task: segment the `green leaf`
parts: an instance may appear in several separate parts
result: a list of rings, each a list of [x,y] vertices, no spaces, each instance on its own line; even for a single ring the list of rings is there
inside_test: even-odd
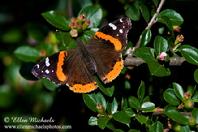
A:
[[[134,96],[130,96],[128,99],[129,105],[131,108],[139,109],[140,108],[140,104],[139,100],[135,97]]]
[[[170,107],[166,107],[165,110],[165,115],[166,115],[171,119],[174,121],[183,125],[187,125],[188,123],[189,122],[187,117],[186,117],[176,110],[176,108],[172,107],[168,106]]]
[[[197,102],[198,104],[198,91],[196,91],[192,98],[192,100],[193,102]]]
[[[129,89],[131,89],[131,84],[129,80],[125,80],[124,83],[124,88],[128,90]]]
[[[150,71],[152,75],[160,77],[167,76],[171,75],[170,74],[170,70],[169,69],[164,67],[164,66],[159,64],[155,59],[153,53],[153,49],[146,47],[142,47],[137,49],[136,49],[134,54],[138,57],[142,58],[148,65]]]
[[[69,33],[70,32],[57,31],[57,34],[56,35],[59,41],[60,41],[60,45],[58,45],[60,51],[61,50],[67,50],[72,49],[77,47],[75,39],[73,39]]]
[[[161,11],[158,16],[158,19],[162,19],[166,18],[170,21],[173,26],[175,25],[180,26],[183,22],[184,21],[181,15],[174,10],[170,9],[166,9],[162,11]]]
[[[40,56],[40,52],[34,48],[27,46],[20,46],[22,47],[18,47],[14,52],[14,53],[18,59],[19,59],[26,62],[35,62]]]
[[[99,85],[99,89],[106,95],[109,97],[112,97],[115,90],[115,86],[113,84],[112,86],[107,88],[106,86],[106,89],[103,85]],[[97,84],[98,84],[98,83],[97,82]]]
[[[109,121],[111,119],[107,116],[99,116],[98,121],[97,120],[99,128],[104,129]]]
[[[87,107],[94,112],[97,112],[97,108],[96,107],[97,103],[95,99],[95,94],[83,94],[83,100]]]
[[[131,129],[127,132],[142,132],[139,130],[135,129]]]
[[[141,109],[144,111],[148,111],[148,112],[152,111],[155,107],[155,104],[151,102],[145,102],[141,105]]]
[[[0,85],[0,108],[7,108],[8,106],[8,108],[13,105],[14,101],[15,101],[15,97],[13,92],[14,91],[10,89],[9,85]]]
[[[101,8],[97,5],[92,6],[94,5],[87,5],[89,6],[85,6],[84,9],[83,7],[79,13],[79,15],[81,14],[85,14],[86,18],[90,20],[91,24],[90,23],[90,28],[96,27],[100,24],[102,17],[103,13]]]
[[[173,88],[176,95],[181,101],[184,99],[184,94],[182,86],[177,83],[173,83]]]
[[[45,78],[42,78],[42,82],[45,87],[51,91],[55,91],[58,86],[54,83],[51,81]]]
[[[149,127],[149,132],[163,132],[163,124],[160,122],[158,121],[154,123]]]
[[[99,88],[102,92],[103,93],[107,96],[110,97],[112,97],[115,89],[115,86],[113,85],[110,87],[105,87],[103,83],[101,83],[101,81],[97,78],[99,77],[95,77],[95,79],[99,87]]]
[[[145,21],[148,22],[150,19],[150,13],[148,7],[142,3],[140,5],[140,10]]]
[[[121,109],[124,109],[128,108],[128,102],[127,98],[123,98],[122,96],[121,105]]]
[[[140,12],[138,8],[133,4],[131,5],[126,5],[125,8],[125,12],[126,16],[133,20],[134,21],[138,21],[140,18]]]
[[[142,47],[137,49],[136,49],[134,53],[135,55],[136,56],[141,58],[145,61],[147,62],[151,61],[155,61],[153,50],[154,49],[146,47]]]
[[[137,92],[138,98],[139,100],[143,100],[143,99],[145,95],[145,84],[142,80],[141,83],[139,87]]]
[[[46,21],[55,27],[59,29],[68,31],[69,29],[69,25],[70,21],[68,20],[63,16],[57,14],[57,12],[56,12],[52,10],[53,11],[49,11],[42,13],[42,15],[46,20]]]
[[[192,63],[190,64],[198,65],[198,49],[189,45],[182,45],[179,49],[179,50],[184,58],[185,58],[187,62]]]
[[[180,102],[177,98],[173,89],[168,88],[168,89],[165,90],[163,94],[163,96],[165,100],[165,101],[174,106],[178,106],[180,103]]]
[[[198,70],[197,68],[194,72],[194,79],[196,82],[197,84],[198,82]]]
[[[119,112],[117,112],[113,114],[113,119],[117,121],[127,125],[128,126],[129,126],[130,120],[130,116],[129,118],[128,114],[125,113],[127,112],[121,111]]]
[[[198,123],[198,108],[194,108],[192,111],[192,115],[196,122],[197,125]]]
[[[149,29],[147,29],[143,31],[141,35],[141,39],[140,43],[141,47],[143,47],[147,45],[150,41],[152,36],[151,30]]]
[[[156,36],[154,42],[154,48],[157,55],[158,55],[162,52],[166,52],[168,49],[168,41],[161,36]]]
[[[85,41],[83,42],[88,42],[93,36],[95,32],[91,30],[85,30],[80,38],[81,38],[81,40]]]
[[[107,107],[107,103],[103,95],[99,92],[95,95],[95,99],[97,103],[97,104],[101,104],[103,107],[105,111]]]
[[[118,108],[118,104],[116,100],[116,98],[114,98],[111,106],[111,112],[112,114],[116,113]]]
[[[143,115],[138,115],[135,117],[139,123],[143,124],[147,124],[147,122],[149,119],[149,118]]]
[[[130,117],[134,117],[135,115],[134,111],[130,108],[125,108],[123,111]]]
[[[97,117],[95,117],[91,116],[88,121],[88,123],[91,127],[92,126],[98,125],[98,121]]]

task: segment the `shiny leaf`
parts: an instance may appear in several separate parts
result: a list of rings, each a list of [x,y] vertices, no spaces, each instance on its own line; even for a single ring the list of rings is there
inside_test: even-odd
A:
[[[23,61],[28,62],[35,62],[40,56],[40,52],[34,48],[27,46],[20,46],[22,47],[18,47],[14,52],[14,53],[16,56],[18,58]]]
[[[164,38],[161,36],[156,36],[154,42],[154,48],[157,55],[158,55],[162,52],[166,52],[168,49],[168,41]]]
[[[172,105],[177,106],[180,104],[179,100],[177,98],[173,89],[168,88],[168,89],[165,90],[163,94],[163,96],[166,102],[167,102]]]
[[[89,27],[94,28],[92,27],[97,27],[99,25],[102,18],[103,13],[101,8],[97,5],[92,6],[94,5],[87,5],[89,6],[85,6],[84,9],[83,7],[79,13],[79,15],[81,14],[85,14],[86,18],[90,20],[91,23]]]
[[[58,14],[54,11],[52,10],[53,11],[49,11],[42,13],[42,15],[46,20],[48,22],[55,27],[62,30],[69,30],[69,19],[68,21],[65,17]]]
[[[179,50],[184,58],[185,58],[187,62],[192,63],[190,64],[198,65],[198,49],[189,45],[182,45],[179,49]]]
[[[166,107],[165,109],[165,113],[169,118],[178,123],[185,125],[187,125],[189,121],[188,122],[188,118],[183,115],[179,112],[173,107]]]
[[[182,101],[184,98],[184,92],[182,86],[177,83],[173,83],[173,85],[174,91],[177,97]]]
[[[147,29],[143,31],[141,35],[141,39],[140,44],[141,46],[145,46],[150,42],[152,34],[150,29]]]

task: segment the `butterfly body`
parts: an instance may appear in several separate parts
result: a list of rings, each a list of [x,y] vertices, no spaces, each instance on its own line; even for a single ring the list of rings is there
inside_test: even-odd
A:
[[[77,47],[78,48],[66,51],[61,51],[51,56],[44,59],[33,67],[32,71],[33,75],[39,78],[46,78],[56,83],[61,85],[65,84],[73,91],[77,93],[85,93],[90,92],[96,89],[97,85],[93,75],[97,74],[101,80],[105,83],[109,83],[117,77],[121,71],[123,67],[123,62],[121,54],[123,50],[127,43],[127,38],[128,32],[131,27],[131,22],[129,18],[124,17],[115,21],[104,26],[97,31],[94,36],[89,42],[89,43],[85,45],[81,41],[77,40]]]

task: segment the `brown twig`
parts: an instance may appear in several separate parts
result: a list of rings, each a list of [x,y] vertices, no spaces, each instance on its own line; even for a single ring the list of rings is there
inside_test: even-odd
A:
[[[124,65],[127,67],[131,68],[136,67],[146,62],[143,60],[143,59],[131,56],[127,56],[124,61]],[[182,57],[176,56],[172,57],[171,56],[169,63],[170,66],[178,66],[182,65],[182,63],[186,60]]]
[[[165,0],[161,0],[155,13],[153,16],[145,29],[146,31],[146,29],[150,29],[153,25],[154,24],[156,23],[156,19],[161,9],[165,2]],[[140,46],[141,38],[141,34],[135,46],[135,48],[139,48]]]

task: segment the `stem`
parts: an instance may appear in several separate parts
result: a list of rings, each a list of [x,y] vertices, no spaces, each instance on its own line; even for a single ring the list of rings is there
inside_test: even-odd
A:
[[[146,31],[146,29],[150,29],[153,25],[154,24],[156,23],[156,19],[161,9],[165,2],[165,0],[161,0],[155,13],[153,16],[145,29]],[[135,48],[139,48],[140,46],[141,38],[141,34],[135,46]]]

